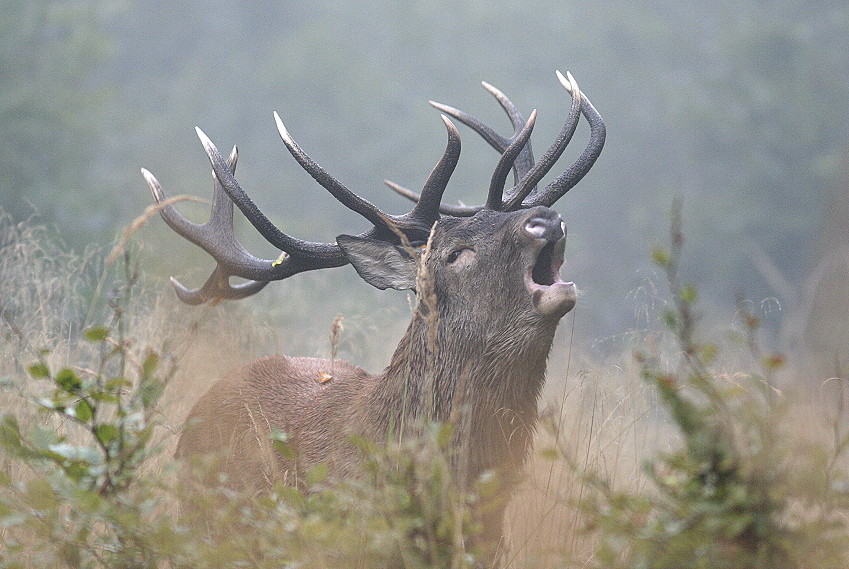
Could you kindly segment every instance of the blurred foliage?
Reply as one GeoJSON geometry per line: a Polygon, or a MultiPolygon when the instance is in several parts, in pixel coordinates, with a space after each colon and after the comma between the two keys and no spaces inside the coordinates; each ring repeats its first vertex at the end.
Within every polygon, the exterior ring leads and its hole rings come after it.
{"type": "MultiPolygon", "coordinates": [[[[25,411],[0,415],[0,568],[47,567],[136,568],[169,566],[194,568],[232,566],[273,567],[398,567],[473,567],[474,556],[465,539],[475,534],[468,511],[475,497],[459,493],[453,481],[446,455],[451,432],[435,425],[426,436],[383,447],[357,440],[364,462],[364,477],[329,485],[324,464],[307,472],[301,489],[280,485],[273,494],[252,498],[237,495],[223,487],[202,487],[187,478],[175,483],[173,464],[168,463],[158,471],[150,469],[161,448],[153,436],[158,426],[158,401],[174,368],[162,369],[159,354],[149,351],[142,362],[133,361],[129,338],[121,338],[105,327],[86,329],[85,339],[103,346],[98,371],[73,366],[54,371],[42,360],[29,367],[30,378],[48,382],[28,403],[52,415],[65,427],[43,426],[25,411]],[[179,515],[174,506],[177,500],[183,506],[179,515]]],[[[6,379],[4,389],[21,389],[16,380],[6,379]]]]}
{"type": "MultiPolygon", "coordinates": [[[[0,218],[0,259],[4,260],[0,314],[0,512],[0,567],[7,569],[30,567],[194,567],[397,567],[400,559],[406,567],[473,567],[474,551],[465,541],[477,532],[468,515],[475,497],[456,489],[446,455],[451,433],[446,427],[432,426],[423,437],[379,448],[367,441],[355,441],[363,457],[363,477],[330,484],[324,465],[306,472],[302,489],[279,486],[273,494],[255,498],[240,496],[223,487],[200,487],[188,477],[179,477],[168,449],[174,450],[175,433],[168,416],[184,416],[186,401],[168,400],[193,391],[184,385],[162,397],[177,373],[185,331],[152,332],[148,329],[154,308],[141,283],[133,256],[125,251],[112,268],[115,274],[97,295],[108,310],[93,309],[83,297],[84,267],[101,265],[50,245],[54,235],[0,218]],[[20,281],[36,276],[33,293],[18,291],[20,281]],[[103,322],[86,328],[63,320],[103,322]]],[[[284,438],[276,433],[275,446],[285,453],[284,438]]],[[[195,368],[178,376],[184,382],[197,372],[195,368]]]]}
{"type": "Polygon", "coordinates": [[[840,385],[833,426],[833,446],[808,443],[785,427],[788,400],[776,386],[776,375],[786,364],[783,355],[762,352],[755,338],[760,319],[744,307],[740,309],[741,339],[749,347],[758,372],[729,374],[716,371],[719,353],[717,345],[697,338],[696,286],[681,282],[679,273],[683,240],[678,209],[673,217],[671,247],[656,250],[652,258],[667,276],[672,302],[663,317],[678,346],[672,355],[645,346],[635,353],[645,380],[656,389],[681,439],[680,448],[645,459],[644,469],[652,486],[639,493],[616,488],[607,479],[591,473],[587,480],[597,492],[582,504],[587,515],[588,529],[598,535],[600,544],[591,566],[622,569],[743,568],[845,567],[849,561],[849,478],[843,466],[849,456],[849,440],[845,412],[845,379],[835,379],[840,385]]]}
{"type": "Polygon", "coordinates": [[[79,245],[116,228],[114,210],[117,200],[108,184],[114,165],[99,163],[98,148],[111,134],[102,129],[102,119],[111,99],[110,88],[98,74],[96,64],[110,57],[112,43],[102,23],[116,3],[99,1],[61,1],[39,2],[7,1],[2,3],[4,16],[0,25],[0,127],[3,133],[4,149],[0,156],[0,169],[3,173],[0,206],[20,221],[37,211],[44,219],[62,226],[70,240],[79,245]]]}

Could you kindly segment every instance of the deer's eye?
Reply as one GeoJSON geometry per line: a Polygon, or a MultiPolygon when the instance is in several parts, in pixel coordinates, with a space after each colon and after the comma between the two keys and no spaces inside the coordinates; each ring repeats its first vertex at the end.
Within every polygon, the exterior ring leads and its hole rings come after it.
{"type": "Polygon", "coordinates": [[[461,256],[465,252],[470,252],[473,250],[465,246],[460,248],[456,249],[449,254],[446,260],[448,264],[452,264],[456,262],[461,256]]]}

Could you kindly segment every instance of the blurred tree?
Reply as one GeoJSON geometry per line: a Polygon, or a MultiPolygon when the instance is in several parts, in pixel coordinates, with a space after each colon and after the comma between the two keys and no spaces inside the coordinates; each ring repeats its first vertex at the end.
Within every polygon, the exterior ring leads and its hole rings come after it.
{"type": "Polygon", "coordinates": [[[96,62],[104,60],[109,54],[109,40],[101,25],[108,14],[109,2],[88,0],[57,0],[46,2],[31,2],[20,0],[3,2],[3,17],[0,21],[0,119],[4,142],[0,160],[1,181],[0,206],[20,220],[36,212],[42,219],[67,228],[67,235],[73,242],[84,243],[111,227],[110,205],[116,197],[99,182],[96,145],[102,135],[98,114],[110,92],[93,74],[96,62]],[[77,187],[80,192],[67,192],[68,187],[77,187]]]}
{"type": "MultiPolygon", "coordinates": [[[[553,78],[553,69],[570,70],[608,122],[608,144],[590,176],[558,204],[570,226],[569,270],[585,289],[580,327],[595,335],[616,334],[633,323],[633,292],[645,275],[645,251],[664,234],[664,214],[674,196],[683,194],[694,273],[708,302],[732,304],[738,292],[757,302],[777,293],[750,260],[749,243],[759,246],[790,283],[799,284],[811,269],[828,186],[849,133],[849,58],[849,4],[814,0],[674,2],[670,0],[615,1],[604,5],[553,0],[450,0],[358,3],[324,0],[302,3],[173,0],[165,11],[156,3],[126,3],[114,18],[116,0],[8,2],[0,28],[0,120],[7,143],[0,159],[3,175],[1,205],[19,216],[26,215],[29,200],[77,244],[127,224],[150,201],[137,167],[151,167],[170,193],[208,194],[205,158],[190,127],[200,125],[221,148],[240,144],[239,180],[275,223],[304,238],[328,240],[341,232],[361,229],[362,220],[338,207],[290,158],[277,140],[270,111],[277,110],[303,148],[349,187],[392,211],[407,207],[380,184],[384,176],[411,187],[421,184],[443,149],[444,133],[434,110],[424,102],[431,98],[465,109],[504,132],[508,121],[477,83],[483,79],[503,89],[526,113],[537,106],[540,114],[532,141],[538,155],[556,136],[568,102],[553,78]]],[[[479,201],[497,157],[479,138],[463,128],[463,155],[446,194],[447,200],[479,201]]],[[[194,264],[182,257],[194,249],[178,244],[180,254],[168,256],[179,272],[194,264]]],[[[245,243],[260,255],[274,255],[247,230],[245,243]]],[[[572,145],[583,144],[587,129],[582,123],[572,145]]],[[[202,208],[183,203],[181,208],[202,218],[202,208]]],[[[579,152],[570,148],[564,164],[579,152]]]]}
{"type": "MultiPolygon", "coordinates": [[[[690,71],[681,73],[666,91],[667,105],[682,136],[691,140],[683,155],[691,198],[707,236],[720,236],[723,252],[719,275],[727,284],[716,289],[724,295],[752,294],[755,301],[779,293],[755,272],[749,252],[751,242],[762,248],[789,282],[800,286],[816,263],[814,247],[825,217],[826,198],[847,141],[849,83],[849,60],[838,55],[849,52],[846,24],[849,20],[849,6],[844,3],[783,1],[779,2],[711,2],[700,8],[698,43],[685,39],[678,47],[683,53],[690,46],[686,62],[690,71]]],[[[699,253],[718,258],[711,246],[699,253]]]]}

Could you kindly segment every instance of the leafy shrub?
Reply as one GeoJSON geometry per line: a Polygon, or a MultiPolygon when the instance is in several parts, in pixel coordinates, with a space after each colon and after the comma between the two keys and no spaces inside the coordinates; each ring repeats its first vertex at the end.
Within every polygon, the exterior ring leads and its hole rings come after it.
{"type": "MultiPolygon", "coordinates": [[[[652,259],[667,275],[672,302],[663,319],[678,343],[677,354],[668,359],[658,351],[639,350],[636,354],[644,380],[656,389],[681,438],[681,448],[649,458],[643,466],[653,488],[641,494],[618,490],[600,476],[588,476],[597,493],[584,503],[591,529],[600,538],[593,565],[608,568],[710,568],[849,567],[849,475],[844,468],[849,439],[844,416],[834,418],[834,446],[830,450],[815,444],[803,444],[782,425],[788,418],[787,401],[775,386],[775,373],[786,364],[780,354],[763,354],[755,338],[759,322],[753,313],[741,305],[742,339],[754,357],[758,372],[731,376],[714,371],[720,347],[697,339],[696,286],[680,283],[678,271],[683,243],[679,209],[673,209],[671,249],[656,249],[652,259]]],[[[842,398],[837,408],[842,413],[842,398]]]]}

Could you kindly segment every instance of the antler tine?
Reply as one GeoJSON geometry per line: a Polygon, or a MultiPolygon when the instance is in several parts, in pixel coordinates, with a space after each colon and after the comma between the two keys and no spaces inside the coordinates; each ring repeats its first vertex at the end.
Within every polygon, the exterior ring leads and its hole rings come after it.
{"type": "Polygon", "coordinates": [[[421,194],[415,192],[390,180],[384,180],[384,184],[400,195],[417,203],[411,215],[420,211],[421,206],[430,212],[433,221],[438,218],[438,213],[458,217],[468,217],[479,211],[482,207],[456,206],[439,203],[445,190],[450,177],[454,170],[460,154],[460,136],[454,124],[444,115],[440,115],[448,131],[448,144],[442,158],[431,173],[421,194]],[[423,201],[428,202],[426,206],[421,205],[423,201]]]}
{"type": "MultiPolygon", "coordinates": [[[[505,112],[508,116],[514,129],[514,139],[524,126],[526,121],[521,113],[513,102],[501,91],[489,83],[482,81],[481,84],[488,92],[494,96],[505,112]]],[[[514,184],[518,184],[519,182],[533,166],[535,161],[533,155],[531,143],[529,139],[525,146],[522,148],[514,162],[514,184]]],[[[497,150],[503,153],[507,148],[501,148],[497,150]]]]}
{"type": "MultiPolygon", "coordinates": [[[[251,280],[238,285],[231,285],[228,277],[239,272],[237,267],[254,264],[253,269],[268,267],[271,261],[265,261],[252,256],[244,249],[235,236],[233,225],[233,204],[213,173],[214,188],[210,219],[204,224],[193,223],[180,214],[173,205],[167,204],[160,209],[160,214],[169,226],[176,232],[213,255],[218,264],[204,285],[197,289],[189,289],[172,276],[170,280],[178,297],[187,304],[196,305],[214,299],[238,299],[254,294],[263,288],[269,281],[251,280]]],[[[166,198],[160,184],[154,175],[143,168],[142,173],[157,203],[165,204],[166,198]]],[[[235,145],[227,160],[226,167],[231,174],[234,172],[238,158],[238,151],[235,145]]]]}
{"type": "MultiPolygon", "coordinates": [[[[163,204],[161,213],[167,224],[178,233],[207,251],[217,262],[217,266],[203,286],[197,289],[189,289],[172,277],[172,283],[180,299],[190,304],[197,304],[215,299],[234,299],[246,297],[259,291],[270,281],[284,279],[300,272],[345,265],[348,261],[337,243],[317,243],[301,240],[285,234],[272,224],[241,187],[233,175],[238,155],[235,149],[226,162],[213,143],[200,129],[195,129],[212,166],[214,185],[214,195],[210,220],[202,225],[190,222],[165,201],[165,196],[160,184],[150,172],[142,170],[156,202],[163,204]],[[238,207],[263,237],[283,252],[277,261],[258,258],[250,254],[237,240],[233,228],[233,205],[238,207]],[[230,276],[246,278],[248,282],[231,286],[230,276]]],[[[447,118],[443,118],[448,134],[448,145],[425,185],[420,202],[409,212],[400,216],[387,215],[343,186],[312,161],[291,138],[275,112],[278,130],[286,146],[300,164],[324,187],[342,203],[373,222],[373,227],[358,236],[379,240],[398,241],[399,231],[411,240],[422,241],[427,238],[434,221],[439,218],[440,201],[460,155],[460,139],[456,127],[447,118]]]]}
{"type": "MultiPolygon", "coordinates": [[[[218,182],[233,202],[263,237],[270,243],[280,250],[292,255],[325,259],[323,258],[343,259],[344,257],[337,246],[331,244],[310,242],[292,237],[282,232],[266,217],[242,188],[227,167],[221,155],[213,143],[203,132],[200,128],[196,127],[196,132],[205,150],[213,169],[214,175],[218,182]]],[[[273,278],[260,280],[278,280],[273,278]]]]}
{"type": "MultiPolygon", "coordinates": [[[[228,237],[233,236],[232,218],[233,214],[232,203],[216,181],[215,185],[210,219],[205,224],[197,224],[190,221],[177,211],[174,206],[166,202],[166,197],[160,183],[153,174],[142,167],[141,172],[147,183],[155,200],[161,207],[159,213],[169,227],[196,245],[202,247],[214,240],[216,233],[224,233],[228,237]]],[[[234,173],[238,157],[238,150],[234,147],[227,161],[227,169],[234,173]]]]}
{"type": "Polygon", "coordinates": [[[572,102],[569,115],[565,124],[557,138],[554,142],[540,159],[517,184],[506,201],[505,210],[510,211],[517,208],[527,196],[536,190],[537,183],[545,176],[558,160],[570,142],[578,125],[581,113],[583,97],[573,76],[568,71],[566,78],[558,71],[556,71],[557,76],[563,86],[571,94],[572,102]]]}
{"type": "MultiPolygon", "coordinates": [[[[537,205],[551,206],[582,179],[592,167],[603,149],[606,136],[606,127],[603,120],[595,108],[586,96],[579,91],[581,100],[581,112],[588,122],[591,130],[587,146],[572,166],[561,174],[541,191],[531,193],[531,199],[522,207],[529,207],[537,205]]],[[[568,79],[557,71],[558,78],[563,86],[575,96],[573,89],[574,79],[567,73],[568,79]]]]}
{"type": "MultiPolygon", "coordinates": [[[[232,233],[233,229],[233,217],[234,205],[218,182],[217,178],[213,171],[212,175],[213,183],[213,199],[211,209],[211,217],[209,221],[210,224],[220,224],[232,233]]],[[[230,173],[234,175],[238,159],[238,147],[234,145],[227,159],[227,168],[230,173]]]]}
{"type": "MultiPolygon", "coordinates": [[[[527,122],[513,102],[499,90],[486,82],[482,82],[483,87],[494,96],[510,119],[515,132],[511,138],[500,135],[493,129],[472,115],[448,105],[429,100],[432,106],[456,119],[471,128],[502,155],[492,177],[486,206],[440,205],[439,213],[459,217],[471,216],[485,207],[492,209],[499,209],[503,208],[502,197],[504,182],[512,167],[517,185],[534,164],[529,137],[532,131],[536,114],[536,110],[527,122]]],[[[412,201],[417,202],[421,199],[421,195],[389,180],[383,181],[395,192],[412,201]]]]}
{"type": "MultiPolygon", "coordinates": [[[[572,103],[567,120],[557,138],[538,163],[534,164],[529,139],[518,153],[513,164],[515,173],[521,174],[514,187],[506,192],[503,203],[495,188],[496,180],[506,179],[505,164],[510,158],[504,158],[509,146],[517,141],[521,132],[516,126],[516,118],[521,116],[513,103],[499,90],[484,82],[484,87],[494,95],[510,118],[516,131],[511,139],[502,136],[473,116],[447,105],[431,102],[433,106],[466,124],[502,153],[502,157],[496,169],[485,206],[441,206],[440,211],[446,215],[465,216],[472,215],[484,207],[508,211],[540,205],[551,206],[570,189],[576,185],[590,169],[598,157],[604,145],[606,130],[603,120],[588,99],[581,91],[570,73],[564,76],[557,70],[557,76],[560,83],[572,96],[572,103]],[[587,119],[591,129],[590,138],[587,147],[574,164],[559,176],[542,191],[537,188],[538,182],[546,175],[561,156],[574,134],[581,115],[587,119]]],[[[390,182],[389,187],[403,196],[415,201],[420,198],[416,193],[390,182]]]]}
{"type": "MultiPolygon", "coordinates": [[[[439,213],[456,217],[468,217],[473,215],[482,209],[482,206],[469,206],[463,205],[439,204],[439,213]]],[[[421,199],[421,195],[415,192],[390,180],[384,180],[384,184],[400,195],[412,201],[417,202],[421,199]]]]}
{"type": "MultiPolygon", "coordinates": [[[[161,215],[168,225],[178,233],[197,245],[205,249],[216,241],[223,242],[228,241],[233,243],[233,247],[237,250],[242,247],[235,238],[233,227],[233,204],[213,175],[215,181],[210,220],[203,224],[197,224],[189,221],[171,205],[164,205],[160,210],[161,215]]],[[[179,298],[187,304],[196,305],[215,298],[239,299],[256,293],[266,285],[266,281],[251,281],[235,286],[230,285],[225,268],[219,263],[204,285],[198,289],[189,289],[172,276],[170,280],[179,298]]],[[[160,184],[153,174],[142,168],[142,173],[157,203],[164,204],[166,199],[160,184]]],[[[227,167],[230,172],[234,172],[238,158],[238,151],[235,145],[227,161],[227,167]]],[[[242,249],[240,253],[248,253],[242,249]]]]}
{"type": "Polygon", "coordinates": [[[217,265],[203,286],[197,289],[190,289],[181,284],[176,278],[171,277],[170,281],[179,299],[183,302],[190,305],[198,305],[211,300],[223,299],[236,300],[250,296],[257,293],[267,285],[269,281],[250,281],[237,285],[229,284],[229,276],[221,265],[217,265]]]}
{"type": "Polygon", "coordinates": [[[274,111],[274,118],[280,137],[289,151],[296,160],[319,184],[330,192],[341,203],[353,211],[361,215],[377,227],[386,227],[385,215],[374,205],[350,190],[326,171],[306,154],[290,135],[276,111],[274,111]]]}
{"type": "Polygon", "coordinates": [[[439,218],[441,201],[443,195],[451,176],[455,169],[459,159],[461,148],[460,135],[455,125],[444,115],[440,115],[448,134],[448,141],[443,155],[429,176],[418,199],[416,204],[409,215],[431,225],[439,218]]]}
{"type": "MultiPolygon", "coordinates": [[[[493,129],[474,116],[453,107],[432,101],[428,102],[439,110],[455,118],[476,132],[497,151],[503,154],[525,125],[526,121],[516,106],[503,92],[483,80],[482,85],[488,92],[494,96],[509,118],[514,129],[513,137],[505,137],[499,134],[493,129]]],[[[530,141],[520,151],[513,164],[514,178],[516,184],[534,164],[530,141]]]]}
{"type": "Polygon", "coordinates": [[[441,112],[454,118],[471,128],[483,138],[488,143],[499,152],[503,152],[504,148],[509,144],[509,139],[499,134],[493,129],[472,115],[448,105],[443,104],[435,101],[428,101],[429,104],[441,112]]]}
{"type": "Polygon", "coordinates": [[[514,165],[514,161],[521,151],[525,148],[534,127],[538,111],[534,110],[520,131],[517,132],[508,146],[504,151],[496,167],[492,177],[485,208],[495,210],[502,210],[504,205],[502,199],[506,178],[510,170],[514,165]]]}

